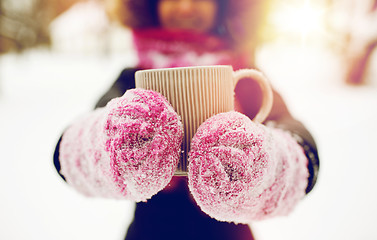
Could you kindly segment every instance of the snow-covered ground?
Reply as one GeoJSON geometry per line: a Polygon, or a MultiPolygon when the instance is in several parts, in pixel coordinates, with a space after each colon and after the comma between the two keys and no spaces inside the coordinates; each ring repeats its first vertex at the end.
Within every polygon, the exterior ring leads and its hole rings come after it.
{"type": "MultiPolygon", "coordinates": [[[[83,197],[62,181],[53,167],[52,158],[54,147],[61,133],[68,124],[79,115],[92,109],[99,96],[110,86],[124,66],[131,65],[134,60],[133,54],[120,56],[98,55],[74,55],[38,49],[26,52],[20,55],[11,54],[0,56],[0,239],[65,239],[122,239],[132,217],[133,202],[83,197]]],[[[377,239],[377,186],[377,159],[374,154],[377,147],[377,71],[377,60],[368,74],[370,85],[358,87],[347,86],[342,83],[342,67],[334,54],[319,46],[305,48],[275,44],[263,48],[258,57],[260,66],[286,100],[293,114],[309,128],[317,141],[321,160],[320,176],[315,189],[302,201],[291,215],[254,223],[253,228],[259,240],[287,239],[313,239],[330,240],[377,239]]]]}

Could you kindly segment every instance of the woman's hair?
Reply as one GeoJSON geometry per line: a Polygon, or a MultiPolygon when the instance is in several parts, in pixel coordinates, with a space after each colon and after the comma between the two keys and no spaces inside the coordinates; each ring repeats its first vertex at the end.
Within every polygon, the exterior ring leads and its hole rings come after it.
{"type": "MultiPolygon", "coordinates": [[[[223,38],[226,38],[230,40],[235,48],[248,49],[253,49],[261,42],[261,31],[266,19],[269,0],[217,0],[219,9],[215,29],[214,27],[213,33],[223,38]]],[[[109,14],[123,25],[133,29],[138,29],[156,27],[160,26],[157,14],[157,5],[159,0],[105,0],[108,1],[107,7],[109,14]]]]}

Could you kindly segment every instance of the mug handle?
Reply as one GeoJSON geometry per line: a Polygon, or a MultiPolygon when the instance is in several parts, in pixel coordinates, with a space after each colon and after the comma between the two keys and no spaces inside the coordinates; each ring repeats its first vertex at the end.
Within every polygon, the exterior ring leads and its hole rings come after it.
{"type": "Polygon", "coordinates": [[[242,70],[235,71],[233,74],[233,80],[234,88],[235,88],[239,80],[245,78],[250,78],[258,83],[261,88],[263,95],[262,104],[260,110],[252,120],[253,121],[257,123],[261,123],[266,119],[270,112],[272,108],[273,100],[273,95],[271,86],[266,77],[260,72],[256,70],[250,69],[240,69],[242,70]]]}

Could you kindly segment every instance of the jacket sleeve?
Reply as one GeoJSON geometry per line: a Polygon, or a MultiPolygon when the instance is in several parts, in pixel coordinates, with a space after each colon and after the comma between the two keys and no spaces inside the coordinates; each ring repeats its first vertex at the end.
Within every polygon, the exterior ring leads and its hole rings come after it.
{"type": "MultiPolygon", "coordinates": [[[[122,96],[125,92],[129,89],[135,88],[135,82],[134,75],[137,70],[138,69],[128,68],[129,69],[124,69],[118,77],[117,79],[107,92],[102,96],[95,106],[95,108],[104,107],[111,99],[122,96]]],[[[59,154],[60,143],[62,138],[62,134],[58,141],[54,152],[53,159],[54,165],[57,171],[62,178],[64,180],[65,180],[64,176],[60,173],[61,165],[60,167],[59,154]]]]}

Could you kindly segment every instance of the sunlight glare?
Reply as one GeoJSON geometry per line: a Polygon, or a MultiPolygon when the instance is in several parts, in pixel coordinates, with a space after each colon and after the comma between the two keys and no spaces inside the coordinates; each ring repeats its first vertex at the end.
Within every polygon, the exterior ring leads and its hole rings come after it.
{"type": "Polygon", "coordinates": [[[301,36],[302,37],[306,37],[307,35],[319,33],[323,27],[323,18],[324,10],[319,7],[312,5],[308,0],[301,4],[279,4],[273,11],[271,18],[272,23],[278,32],[282,32],[301,36]]]}

